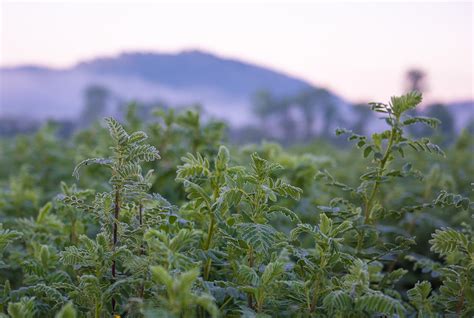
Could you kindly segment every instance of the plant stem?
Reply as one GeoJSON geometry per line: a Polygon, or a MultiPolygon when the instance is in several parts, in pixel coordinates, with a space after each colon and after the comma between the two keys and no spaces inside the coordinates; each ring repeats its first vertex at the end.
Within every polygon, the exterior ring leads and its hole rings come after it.
{"type": "Polygon", "coordinates": [[[463,308],[464,303],[464,299],[465,295],[464,296],[464,291],[461,291],[461,294],[458,301],[456,305],[456,315],[459,317],[461,317],[461,312],[463,308]]]}
{"type": "Polygon", "coordinates": [[[258,298],[257,297],[257,301],[256,312],[259,313],[263,310],[264,298],[264,294],[262,295],[258,298]]]}
{"type": "Polygon", "coordinates": [[[379,169],[377,174],[377,178],[375,182],[368,200],[366,202],[365,215],[365,219],[364,223],[369,225],[370,221],[370,213],[373,206],[373,203],[375,196],[380,184],[379,180],[382,174],[388,159],[391,153],[391,149],[395,138],[396,130],[394,126],[391,131],[389,141],[386,148],[384,155],[380,162],[379,169]]]}
{"type": "Polygon", "coordinates": [[[317,304],[319,297],[319,275],[317,275],[314,287],[314,294],[311,303],[310,308],[310,312],[313,313],[315,312],[317,304]]]}
{"type": "Polygon", "coordinates": [[[100,318],[101,307],[98,301],[95,306],[95,315],[94,317],[96,318],[100,318]]]}
{"type": "MultiPolygon", "coordinates": [[[[143,225],[143,206],[141,202],[139,205],[139,225],[141,229],[143,225]]],[[[140,287],[139,293],[139,297],[142,298],[143,298],[144,294],[144,281],[143,281],[140,287]]],[[[144,250],[144,245],[142,240],[140,251],[140,255],[143,255],[145,251],[144,250]]]]}
{"type": "Polygon", "coordinates": [[[210,246],[214,230],[215,222],[215,220],[213,216],[211,216],[211,221],[208,229],[208,233],[206,241],[204,247],[205,250],[208,250],[210,246]]]}
{"type": "Polygon", "coordinates": [[[219,308],[219,310],[221,310],[234,298],[230,297],[227,297],[227,298],[224,302],[219,308]]]}
{"type": "MultiPolygon", "coordinates": [[[[250,268],[253,268],[254,262],[253,253],[253,249],[251,245],[248,252],[248,263],[250,268]]],[[[248,307],[251,308],[253,308],[253,302],[252,295],[249,293],[248,292],[247,299],[248,307]]]]}
{"type": "Polygon", "coordinates": [[[139,222],[140,228],[143,224],[143,206],[140,202],[139,207],[139,222]]]}
{"type": "MultiPolygon", "coordinates": [[[[211,216],[211,221],[208,229],[208,233],[206,241],[204,246],[204,250],[207,251],[209,249],[214,231],[215,224],[215,220],[214,216],[211,216]]],[[[204,269],[204,279],[207,280],[208,280],[210,272],[211,266],[212,261],[211,258],[208,258],[204,269]]]]}
{"type": "Polygon", "coordinates": [[[71,223],[71,229],[70,238],[70,242],[71,244],[75,244],[76,242],[76,222],[77,222],[75,217],[74,217],[71,223]]]}
{"type": "MultiPolygon", "coordinates": [[[[117,245],[118,239],[118,223],[120,211],[120,190],[116,188],[115,193],[114,207],[113,234],[113,250],[115,251],[117,245]]],[[[115,258],[114,256],[112,263],[112,277],[114,282],[115,282],[116,276],[116,263],[115,258]]],[[[112,298],[112,311],[115,312],[116,302],[115,298],[112,298]]]]}

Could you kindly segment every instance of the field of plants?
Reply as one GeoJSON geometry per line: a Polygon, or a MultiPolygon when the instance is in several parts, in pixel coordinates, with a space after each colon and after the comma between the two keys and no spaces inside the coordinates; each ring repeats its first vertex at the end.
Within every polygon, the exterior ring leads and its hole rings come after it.
{"type": "Polygon", "coordinates": [[[339,128],[335,133],[342,140],[350,140],[347,147],[336,147],[321,141],[287,148],[268,142],[242,146],[226,143],[226,126],[216,121],[202,121],[195,111],[155,111],[152,119],[142,121],[131,106],[123,121],[108,118],[65,139],[58,137],[54,125],[46,125],[38,133],[1,140],[0,153],[0,317],[24,318],[33,317],[436,317],[474,317],[474,227],[472,195],[474,186],[473,137],[467,131],[442,149],[431,140],[412,137],[408,131],[411,125],[425,125],[436,130],[438,120],[408,115],[421,101],[421,94],[414,92],[369,106],[385,119],[386,129],[367,137],[339,128]]]}

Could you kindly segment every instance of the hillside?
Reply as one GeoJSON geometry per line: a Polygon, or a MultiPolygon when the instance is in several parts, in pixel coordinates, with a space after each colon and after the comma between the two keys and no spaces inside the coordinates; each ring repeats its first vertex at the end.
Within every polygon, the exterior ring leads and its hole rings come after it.
{"type": "Polygon", "coordinates": [[[187,51],[175,54],[149,53],[126,53],[113,57],[96,58],[88,61],[83,61],[68,69],[52,69],[40,66],[23,66],[0,69],[1,90],[0,95],[0,116],[26,116],[36,118],[75,118],[83,107],[83,93],[85,88],[92,84],[105,86],[111,91],[115,101],[121,101],[135,99],[146,101],[163,100],[172,104],[184,104],[198,102],[202,104],[210,114],[229,119],[238,124],[248,121],[251,116],[250,106],[252,95],[259,90],[267,90],[277,95],[285,95],[297,92],[303,88],[311,87],[309,83],[279,72],[241,61],[223,58],[200,51],[187,51]]]}
{"type": "Polygon", "coordinates": [[[310,87],[309,83],[269,69],[236,60],[223,58],[204,52],[196,51],[186,51],[176,54],[138,53],[125,53],[113,58],[101,58],[80,63],[76,66],[77,70],[95,74],[104,74],[108,75],[137,77],[147,81],[178,89],[214,88],[229,95],[237,97],[246,96],[254,93],[258,89],[265,89],[283,95],[290,94],[304,87],[310,87]]]}

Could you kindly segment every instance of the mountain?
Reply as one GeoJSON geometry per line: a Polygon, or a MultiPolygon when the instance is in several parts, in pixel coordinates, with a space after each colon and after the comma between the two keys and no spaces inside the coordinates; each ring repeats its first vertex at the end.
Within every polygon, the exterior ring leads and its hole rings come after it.
{"type": "MultiPolygon", "coordinates": [[[[280,72],[249,63],[233,59],[225,58],[201,51],[192,50],[174,54],[150,52],[137,52],[125,53],[110,57],[102,57],[80,62],[70,68],[56,69],[35,65],[28,65],[0,68],[0,118],[21,118],[21,121],[28,122],[50,118],[66,120],[76,120],[83,110],[85,102],[84,93],[92,85],[106,87],[110,96],[106,115],[115,115],[119,104],[135,100],[149,104],[165,102],[169,105],[178,106],[200,103],[208,115],[226,120],[233,125],[239,127],[258,123],[256,116],[252,110],[252,97],[258,90],[265,90],[278,97],[292,95],[313,86],[305,81],[280,72]]],[[[457,132],[474,121],[473,117],[474,105],[472,101],[449,103],[448,109],[454,120],[455,128],[457,132]]],[[[357,115],[349,104],[334,93],[330,93],[333,98],[338,119],[348,128],[356,121],[357,115]]],[[[377,129],[384,123],[375,117],[366,123],[369,130],[377,129]]],[[[323,116],[316,116],[315,129],[335,127],[326,127],[323,116]]],[[[299,113],[299,121],[304,120],[299,113]]]]}
{"type": "Polygon", "coordinates": [[[33,65],[4,68],[0,68],[0,117],[18,117],[70,119],[78,116],[82,110],[84,90],[91,84],[104,86],[111,92],[115,100],[126,101],[136,99],[144,101],[163,100],[173,105],[199,102],[209,114],[228,119],[236,124],[245,124],[254,117],[251,110],[251,98],[256,91],[263,90],[282,96],[296,93],[302,89],[311,87],[310,83],[273,70],[237,60],[224,58],[208,53],[194,50],[173,54],[136,52],[123,54],[113,57],[104,57],[81,62],[70,68],[64,69],[54,69],[33,65]]]}
{"type": "Polygon", "coordinates": [[[447,108],[452,117],[453,117],[455,130],[459,133],[462,129],[469,126],[473,128],[474,122],[474,101],[470,100],[472,101],[467,101],[453,102],[449,104],[447,108]]]}
{"type": "Polygon", "coordinates": [[[146,81],[161,84],[165,86],[186,90],[191,89],[215,88],[230,95],[238,97],[255,93],[255,89],[266,89],[283,95],[290,94],[302,88],[311,86],[307,82],[255,65],[231,59],[221,58],[211,54],[200,51],[187,51],[176,54],[137,53],[126,53],[114,58],[103,58],[77,64],[76,70],[96,74],[104,74],[118,76],[138,77],[146,81]]]}

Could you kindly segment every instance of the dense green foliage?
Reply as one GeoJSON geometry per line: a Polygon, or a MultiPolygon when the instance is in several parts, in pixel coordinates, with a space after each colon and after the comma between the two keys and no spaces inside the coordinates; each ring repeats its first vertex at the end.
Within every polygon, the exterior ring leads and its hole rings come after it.
{"type": "Polygon", "coordinates": [[[392,98],[389,104],[374,103],[370,106],[385,118],[387,129],[368,137],[338,128],[336,135],[347,135],[356,148],[339,150],[320,142],[287,150],[271,143],[228,148],[222,145],[225,126],[217,122],[202,123],[197,112],[155,111],[153,120],[142,123],[131,106],[123,124],[111,118],[106,119],[108,131],[96,125],[64,141],[56,137],[53,126],[46,126],[35,135],[3,140],[0,156],[0,254],[0,316],[5,317],[187,317],[252,317],[256,316],[307,317],[472,317],[474,313],[474,235],[471,197],[474,171],[472,160],[473,138],[465,132],[446,152],[426,138],[414,139],[408,134],[410,125],[421,123],[435,129],[438,120],[406,115],[422,101],[419,93],[392,98]]]}

